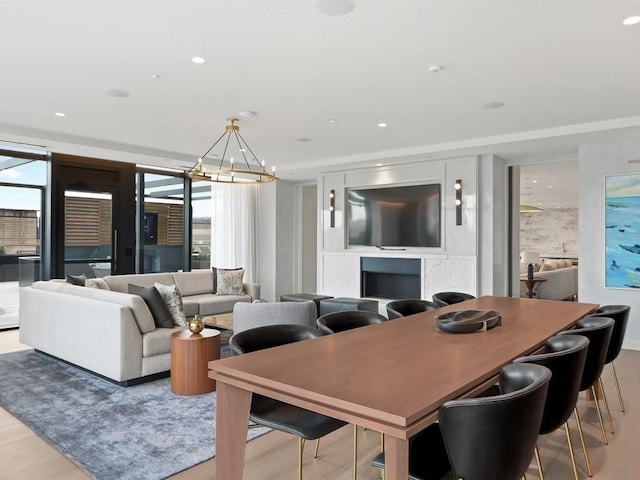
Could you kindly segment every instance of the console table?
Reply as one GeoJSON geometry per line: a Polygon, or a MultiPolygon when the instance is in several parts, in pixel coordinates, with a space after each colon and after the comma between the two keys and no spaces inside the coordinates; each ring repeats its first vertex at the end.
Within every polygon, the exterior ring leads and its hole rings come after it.
{"type": "Polygon", "coordinates": [[[533,279],[523,278],[520,279],[521,282],[524,283],[527,289],[526,293],[528,297],[529,298],[533,298],[534,289],[537,284],[547,281],[543,278],[538,278],[534,277],[533,279]]]}

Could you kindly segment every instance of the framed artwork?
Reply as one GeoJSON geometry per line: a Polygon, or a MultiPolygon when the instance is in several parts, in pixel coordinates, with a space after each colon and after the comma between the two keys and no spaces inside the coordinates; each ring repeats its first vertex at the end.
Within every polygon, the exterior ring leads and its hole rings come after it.
{"type": "Polygon", "coordinates": [[[627,175],[605,176],[605,287],[640,289],[640,174],[631,174],[627,175]]]}

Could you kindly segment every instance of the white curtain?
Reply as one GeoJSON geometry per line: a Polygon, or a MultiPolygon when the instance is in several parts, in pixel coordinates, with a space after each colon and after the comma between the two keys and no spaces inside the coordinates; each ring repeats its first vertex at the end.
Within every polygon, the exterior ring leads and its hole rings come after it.
{"type": "Polygon", "coordinates": [[[257,185],[220,184],[214,183],[212,188],[211,253],[211,266],[221,268],[232,268],[243,267],[245,271],[244,282],[256,282],[259,277],[257,257],[258,247],[258,229],[257,225],[258,197],[257,185]]]}

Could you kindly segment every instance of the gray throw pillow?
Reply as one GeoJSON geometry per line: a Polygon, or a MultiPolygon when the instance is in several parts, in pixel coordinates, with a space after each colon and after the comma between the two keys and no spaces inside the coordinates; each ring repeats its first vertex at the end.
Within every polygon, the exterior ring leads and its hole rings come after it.
{"type": "Polygon", "coordinates": [[[174,323],[171,314],[164,300],[157,289],[153,286],[148,288],[132,284],[128,284],[128,293],[140,296],[146,303],[153,317],[156,328],[174,328],[174,323]]]}
{"type": "Polygon", "coordinates": [[[243,270],[243,268],[242,267],[230,269],[223,269],[215,267],[211,267],[213,276],[213,287],[212,291],[215,295],[217,293],[218,277],[218,270],[227,271],[232,271],[243,270]]]}
{"type": "Polygon", "coordinates": [[[154,286],[158,291],[162,297],[170,312],[175,325],[180,326],[186,326],[186,320],[184,312],[184,308],[182,298],[180,291],[176,285],[169,286],[155,282],[154,286]]]}
{"type": "Polygon", "coordinates": [[[243,282],[244,269],[240,269],[230,270],[217,269],[217,288],[216,295],[244,295],[243,282]]]}
{"type": "Polygon", "coordinates": [[[71,275],[67,274],[66,277],[66,282],[71,284],[74,285],[81,286],[85,286],[87,279],[86,275],[85,274],[75,275],[71,275]]]}

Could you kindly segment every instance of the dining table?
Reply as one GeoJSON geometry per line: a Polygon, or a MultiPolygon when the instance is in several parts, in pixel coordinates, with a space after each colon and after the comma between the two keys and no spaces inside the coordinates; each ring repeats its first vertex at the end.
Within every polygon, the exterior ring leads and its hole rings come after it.
{"type": "Polygon", "coordinates": [[[217,381],[216,430],[216,478],[227,480],[242,480],[251,396],[256,393],[373,430],[384,434],[385,458],[385,479],[390,480],[406,480],[408,476],[408,439],[437,420],[439,408],[449,400],[476,396],[495,382],[502,367],[517,358],[540,350],[547,338],[571,327],[581,318],[597,310],[598,304],[492,296],[482,296],[464,302],[361,328],[210,362],[208,375],[217,381]],[[444,313],[465,310],[499,312],[500,324],[492,329],[461,333],[444,332],[436,326],[435,317],[444,313]]]}

